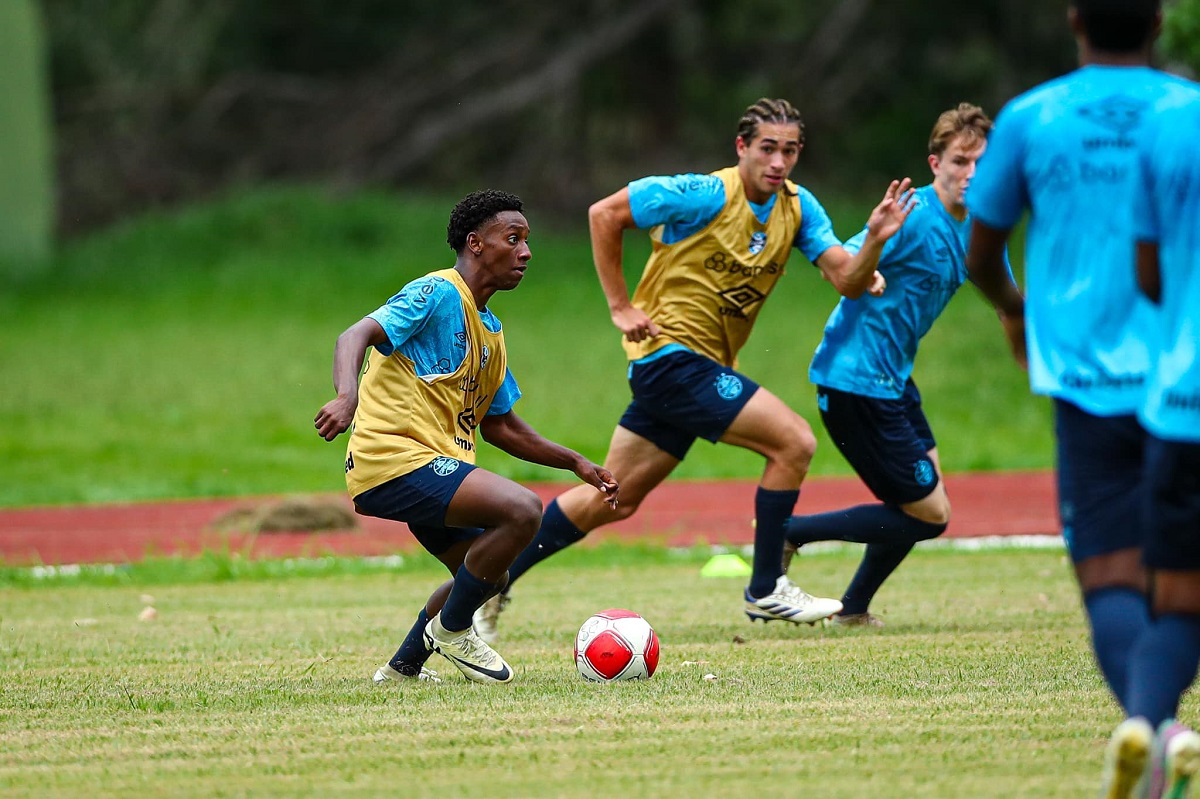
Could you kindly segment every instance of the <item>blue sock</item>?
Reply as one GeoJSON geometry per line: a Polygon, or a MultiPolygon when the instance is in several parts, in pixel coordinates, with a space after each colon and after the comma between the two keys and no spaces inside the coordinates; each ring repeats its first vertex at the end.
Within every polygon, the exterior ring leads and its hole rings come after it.
{"type": "Polygon", "coordinates": [[[946,530],[947,525],[925,522],[909,515],[896,506],[875,503],[825,513],[791,517],[786,524],[787,541],[798,546],[818,541],[834,540],[870,544],[909,544],[939,536],[946,530]]]}
{"type": "Polygon", "coordinates": [[[1130,684],[1130,661],[1136,644],[1149,628],[1151,622],[1147,599],[1141,592],[1129,587],[1114,586],[1087,592],[1083,598],[1091,629],[1093,650],[1102,675],[1122,708],[1128,710],[1128,688],[1130,684]]]}
{"type": "Polygon", "coordinates": [[[782,574],[782,556],[784,540],[784,525],[794,510],[800,490],[770,490],[759,486],[756,492],[755,503],[756,524],[754,542],[753,571],[748,589],[750,596],[757,598],[770,594],[775,588],[777,580],[782,574]]]}
{"type": "Polygon", "coordinates": [[[408,676],[416,676],[432,653],[426,649],[423,634],[429,618],[424,607],[420,611],[416,621],[397,651],[389,661],[389,665],[397,671],[408,676]]]}
{"type": "Polygon", "coordinates": [[[459,567],[454,577],[454,584],[440,613],[440,622],[442,627],[449,632],[458,632],[468,629],[471,625],[474,612],[491,596],[499,589],[497,585],[485,582],[469,572],[465,564],[459,567]]]}
{"type": "Polygon", "coordinates": [[[580,530],[562,513],[556,498],[545,509],[539,529],[533,540],[517,557],[509,569],[509,586],[536,564],[585,537],[587,533],[580,530]]]}
{"type": "Polygon", "coordinates": [[[842,600],[843,606],[841,613],[846,615],[866,613],[871,601],[883,583],[897,568],[914,546],[910,543],[874,543],[868,544],[861,563],[842,600]]]}
{"type": "Polygon", "coordinates": [[[1140,636],[1129,660],[1128,714],[1144,716],[1155,729],[1166,719],[1175,717],[1181,697],[1195,679],[1200,658],[1200,616],[1180,614],[1165,614],[1151,621],[1146,631],[1140,636]]]}

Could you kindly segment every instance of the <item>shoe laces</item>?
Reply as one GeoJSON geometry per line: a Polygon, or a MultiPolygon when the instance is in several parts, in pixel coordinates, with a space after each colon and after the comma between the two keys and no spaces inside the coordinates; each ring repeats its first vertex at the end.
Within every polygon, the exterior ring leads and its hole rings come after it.
{"type": "Polygon", "coordinates": [[[497,655],[478,635],[473,628],[469,628],[459,637],[446,642],[460,652],[467,659],[490,666],[495,662],[497,655]]]}
{"type": "Polygon", "coordinates": [[[777,584],[775,593],[788,601],[793,602],[798,604],[810,601],[812,597],[791,581],[784,575],[777,584]]]}

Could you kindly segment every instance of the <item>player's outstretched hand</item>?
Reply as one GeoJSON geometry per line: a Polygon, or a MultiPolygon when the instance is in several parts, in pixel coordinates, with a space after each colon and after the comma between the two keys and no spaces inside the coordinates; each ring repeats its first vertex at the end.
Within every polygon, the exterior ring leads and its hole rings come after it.
{"type": "Polygon", "coordinates": [[[626,339],[632,342],[639,342],[659,335],[661,331],[657,324],[641,309],[630,305],[621,309],[613,311],[611,317],[615,326],[622,331],[626,339]]]}
{"type": "Polygon", "coordinates": [[[589,461],[583,460],[574,471],[580,479],[596,488],[605,495],[604,502],[612,508],[616,509],[618,502],[619,484],[613,475],[605,468],[589,461]]]}
{"type": "Polygon", "coordinates": [[[906,177],[902,180],[892,180],[881,202],[873,209],[867,224],[869,232],[882,241],[886,241],[899,230],[916,204],[915,190],[911,188],[911,179],[906,177]]]}
{"type": "Polygon", "coordinates": [[[357,404],[356,398],[349,398],[337,397],[324,405],[315,417],[315,426],[319,435],[327,441],[332,441],[339,435],[347,430],[352,422],[357,404]]]}
{"type": "Polygon", "coordinates": [[[868,293],[872,296],[877,297],[882,296],[887,286],[886,278],[877,269],[873,274],[871,283],[868,289],[868,293]]]}

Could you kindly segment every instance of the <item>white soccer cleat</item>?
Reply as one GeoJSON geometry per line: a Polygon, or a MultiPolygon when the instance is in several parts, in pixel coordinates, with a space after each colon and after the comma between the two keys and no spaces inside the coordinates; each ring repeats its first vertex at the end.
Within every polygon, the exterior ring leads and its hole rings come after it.
{"type": "Polygon", "coordinates": [[[1149,796],[1155,799],[1186,799],[1192,779],[1200,769],[1200,734],[1184,725],[1169,719],[1162,723],[1155,738],[1152,753],[1151,778],[1149,796]]]}
{"type": "Polygon", "coordinates": [[[507,683],[512,681],[514,674],[511,668],[498,653],[480,638],[472,626],[463,631],[451,633],[442,627],[439,613],[427,624],[424,635],[427,647],[451,661],[468,680],[481,683],[507,683]]]}
{"type": "Polygon", "coordinates": [[[834,599],[815,597],[805,592],[797,586],[785,574],[778,577],[774,590],[767,596],[755,599],[745,592],[745,612],[752,621],[761,618],[764,622],[774,620],[783,620],[795,623],[807,623],[811,624],[840,612],[843,607],[841,602],[834,599]]]}
{"type": "Polygon", "coordinates": [[[510,601],[509,594],[501,592],[490,598],[479,608],[475,612],[473,616],[473,626],[476,632],[484,642],[490,644],[495,642],[498,638],[498,618],[505,609],[510,601]]]}
{"type": "Polygon", "coordinates": [[[1142,718],[1130,718],[1121,723],[1114,731],[1107,746],[1102,780],[1101,799],[1131,799],[1141,793],[1141,783],[1145,775],[1154,733],[1147,721],[1142,718]]]}
{"type": "Polygon", "coordinates": [[[376,670],[372,679],[375,684],[380,684],[390,681],[403,682],[413,680],[437,683],[443,682],[437,672],[422,665],[419,673],[415,675],[404,674],[396,670],[388,663],[376,670]]]}

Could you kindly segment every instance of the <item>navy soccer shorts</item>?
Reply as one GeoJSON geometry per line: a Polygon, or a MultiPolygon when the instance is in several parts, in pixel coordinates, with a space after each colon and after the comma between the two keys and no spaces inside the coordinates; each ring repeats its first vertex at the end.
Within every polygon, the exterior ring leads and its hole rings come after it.
{"type": "Polygon", "coordinates": [[[447,457],[437,457],[426,465],[360,493],[352,500],[359,511],[370,516],[407,523],[414,536],[423,547],[433,555],[441,554],[458,542],[475,538],[483,532],[483,528],[467,528],[447,527],[444,523],[447,508],[463,481],[476,467],[472,464],[447,457]]]}
{"type": "Polygon", "coordinates": [[[633,398],[618,424],[647,440],[681,461],[697,437],[713,442],[718,441],[760,386],[753,380],[706,357],[690,351],[675,351],[668,354],[631,363],[628,376],[633,398]]]}
{"type": "Polygon", "coordinates": [[[1144,537],[1144,560],[1147,566],[1154,569],[1181,570],[1200,570],[1200,444],[1165,441],[1148,434],[1146,443],[1142,508],[1144,537]]]}
{"type": "Polygon", "coordinates": [[[917,501],[931,494],[938,484],[938,472],[928,454],[937,444],[922,409],[920,392],[910,378],[901,397],[897,399],[875,398],[818,386],[817,398],[823,424],[840,452],[876,497],[886,504],[901,505],[917,501]]]}
{"type": "Polygon", "coordinates": [[[1057,444],[1059,512],[1065,542],[1074,563],[1125,549],[1142,547],[1143,542],[1140,508],[1146,434],[1133,415],[1106,417],[1093,415],[1062,399],[1054,399],[1054,409],[1057,444]]]}

